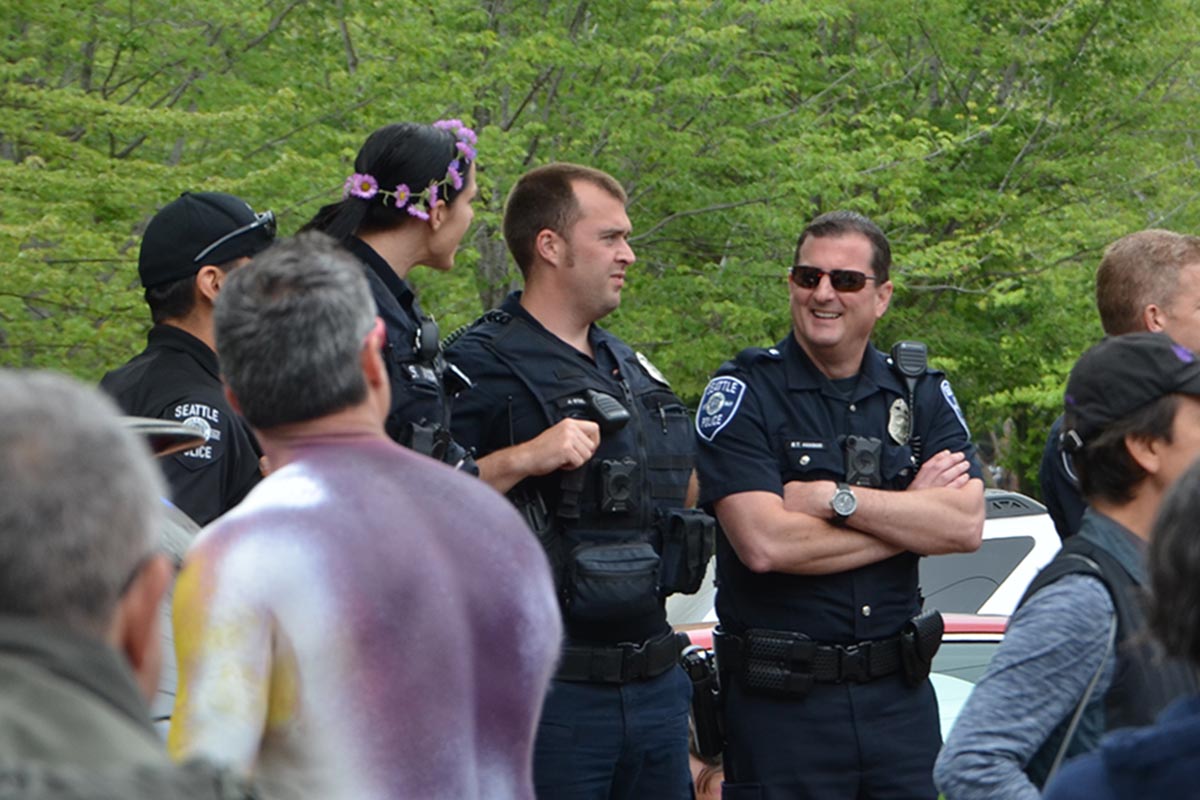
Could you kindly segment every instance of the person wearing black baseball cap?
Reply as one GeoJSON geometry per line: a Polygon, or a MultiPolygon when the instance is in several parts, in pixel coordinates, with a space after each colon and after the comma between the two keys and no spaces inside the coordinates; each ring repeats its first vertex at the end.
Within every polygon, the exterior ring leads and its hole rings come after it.
{"type": "Polygon", "coordinates": [[[1196,674],[1182,662],[1166,658],[1147,634],[1143,606],[1147,541],[1166,491],[1200,454],[1200,357],[1162,333],[1141,332],[1106,338],[1083,354],[1070,373],[1064,398],[1063,449],[1072,453],[1087,507],[1078,533],[1067,539],[1061,551],[1033,581],[1009,623],[1004,640],[961,713],[934,769],[937,785],[949,798],[1034,797],[1064,759],[1092,750],[1103,731],[1148,724],[1175,698],[1197,692],[1196,674]]]}
{"type": "Polygon", "coordinates": [[[246,424],[233,412],[224,396],[213,334],[213,304],[228,273],[271,245],[276,235],[275,217],[271,211],[257,213],[243,199],[220,192],[185,193],[159,210],[146,227],[139,254],[138,271],[153,322],[144,351],[125,365],[106,374],[100,384],[128,414],[174,420],[193,426],[206,436],[205,444],[161,461],[175,504],[200,524],[206,524],[238,503],[262,477],[259,448],[246,424]]]}

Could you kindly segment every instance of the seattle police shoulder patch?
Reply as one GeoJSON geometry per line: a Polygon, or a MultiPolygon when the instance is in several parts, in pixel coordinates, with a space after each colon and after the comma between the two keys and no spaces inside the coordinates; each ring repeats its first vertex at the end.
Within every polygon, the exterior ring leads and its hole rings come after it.
{"type": "Polygon", "coordinates": [[[718,433],[731,422],[738,410],[746,390],[746,384],[737,377],[722,376],[711,379],[701,399],[696,417],[696,430],[699,436],[711,442],[718,433]]]}
{"type": "Polygon", "coordinates": [[[940,385],[941,391],[947,402],[955,414],[958,420],[969,438],[971,437],[971,433],[960,406],[947,379],[943,379],[940,385]]]}

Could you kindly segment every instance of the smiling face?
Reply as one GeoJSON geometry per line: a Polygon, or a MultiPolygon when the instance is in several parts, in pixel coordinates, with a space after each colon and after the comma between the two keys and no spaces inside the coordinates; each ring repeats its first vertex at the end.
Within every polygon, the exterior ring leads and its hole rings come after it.
{"type": "MultiPolygon", "coordinates": [[[[880,285],[870,279],[859,292],[839,292],[834,290],[828,276],[823,276],[814,289],[803,289],[789,279],[790,301],[795,336],[799,344],[828,378],[844,378],[856,374],[876,320],[887,310],[893,288],[890,280],[880,285]]],[[[807,238],[801,246],[795,263],[825,270],[854,270],[873,277],[871,265],[872,244],[865,235],[853,232],[835,236],[807,238]]]]}
{"type": "Polygon", "coordinates": [[[576,181],[572,183],[581,215],[562,238],[565,244],[562,278],[567,283],[569,296],[580,312],[580,316],[593,322],[609,314],[619,306],[628,268],[636,259],[628,241],[631,224],[621,200],[590,182],[576,181]]]}

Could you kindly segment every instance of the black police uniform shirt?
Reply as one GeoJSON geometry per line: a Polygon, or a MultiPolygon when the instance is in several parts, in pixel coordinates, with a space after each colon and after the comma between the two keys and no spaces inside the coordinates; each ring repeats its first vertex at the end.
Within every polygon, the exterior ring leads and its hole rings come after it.
{"type": "MultiPolygon", "coordinates": [[[[386,335],[385,361],[388,369],[391,389],[391,406],[385,426],[390,437],[405,444],[406,429],[409,423],[425,426],[440,426],[449,430],[450,405],[442,380],[433,360],[423,360],[420,355],[422,322],[428,320],[411,288],[374,249],[360,239],[351,237],[344,245],[367,267],[365,272],[378,313],[385,323],[386,335]]],[[[425,345],[434,348],[439,344],[435,341],[425,345]]]]}
{"type": "Polygon", "coordinates": [[[146,349],[125,365],[106,374],[100,384],[126,414],[171,420],[192,426],[204,434],[207,440],[196,448],[158,459],[176,505],[203,526],[240,502],[261,478],[260,449],[247,424],[231,410],[225,398],[217,357],[205,343],[178,327],[158,324],[149,331],[146,349]]]}
{"type": "MultiPolygon", "coordinates": [[[[848,435],[881,439],[880,488],[902,491],[911,483],[921,465],[913,457],[913,435],[919,437],[921,461],[943,450],[966,453],[973,478],[982,476],[967,426],[947,379],[932,370],[918,380],[915,392],[915,418],[908,406],[908,389],[889,365],[887,356],[868,345],[857,381],[832,382],[815,366],[791,334],[773,349],[750,348],[722,366],[707,386],[696,417],[697,465],[701,487],[700,506],[707,508],[725,496],[750,491],[767,491],[783,496],[784,483],[794,480],[846,480],[845,440],[848,435]]],[[[717,541],[718,584],[717,611],[723,627],[732,634],[755,628],[801,632],[818,642],[845,644],[894,636],[920,609],[917,554],[909,552],[839,574],[806,576],[778,573],[755,574],[742,564],[722,532],[717,541]]]]}
{"type": "MultiPolygon", "coordinates": [[[[594,359],[565,343],[549,331],[520,305],[520,291],[511,293],[496,312],[492,312],[449,346],[449,355],[472,379],[473,387],[455,397],[453,412],[456,439],[474,449],[475,458],[531,440],[565,416],[550,419],[545,408],[524,381],[537,380],[538,391],[551,400],[569,392],[577,396],[581,384],[618,398],[634,417],[622,432],[628,436],[604,437],[593,459],[629,457],[642,462],[646,456],[632,445],[627,452],[613,452],[614,441],[628,443],[636,435],[668,441],[682,452],[670,488],[653,482],[663,480],[642,472],[642,496],[657,495],[646,503],[645,515],[652,516],[656,507],[681,508],[692,466],[694,446],[689,413],[657,370],[618,338],[593,323],[588,335],[594,359]],[[545,356],[527,359],[525,375],[518,375],[489,349],[490,340],[519,319],[528,325],[545,356]],[[489,322],[487,317],[512,318],[514,322],[489,322]]],[[[564,620],[568,642],[605,644],[644,641],[668,631],[663,600],[658,598],[649,612],[596,626],[578,623],[567,614],[564,620]]],[[[553,519],[562,496],[563,471],[526,478],[507,494],[519,508],[536,493],[545,500],[549,517],[553,519]]]]}

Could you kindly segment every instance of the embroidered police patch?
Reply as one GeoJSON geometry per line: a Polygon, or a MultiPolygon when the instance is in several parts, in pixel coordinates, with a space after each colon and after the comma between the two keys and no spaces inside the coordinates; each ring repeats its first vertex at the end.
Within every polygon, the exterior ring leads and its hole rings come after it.
{"type": "Polygon", "coordinates": [[[745,383],[737,378],[724,376],[711,379],[702,397],[696,417],[696,430],[699,436],[711,442],[717,434],[732,421],[738,410],[746,389],[745,383]]]}
{"type": "Polygon", "coordinates": [[[176,406],[173,412],[175,418],[204,437],[205,443],[180,454],[183,458],[205,461],[211,461],[220,454],[221,431],[219,427],[220,421],[220,410],[205,404],[195,403],[184,403],[176,406]]]}
{"type": "Polygon", "coordinates": [[[961,409],[948,380],[944,379],[940,385],[941,392],[952,409],[967,435],[969,439],[971,434],[967,423],[961,409]]]}

